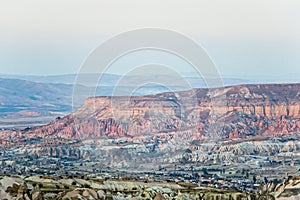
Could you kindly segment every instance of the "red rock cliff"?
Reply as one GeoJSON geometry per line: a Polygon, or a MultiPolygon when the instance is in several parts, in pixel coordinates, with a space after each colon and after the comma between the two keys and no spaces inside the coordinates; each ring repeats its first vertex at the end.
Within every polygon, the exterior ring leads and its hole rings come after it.
{"type": "Polygon", "coordinates": [[[190,91],[186,91],[173,93],[165,93],[154,95],[134,97],[102,97],[88,98],[82,107],[73,113],[61,119],[57,119],[51,123],[47,125],[27,131],[28,134],[37,134],[43,137],[51,137],[51,136],[68,138],[87,137],[115,137],[126,136],[128,137],[165,132],[169,132],[186,131],[199,138],[207,138],[213,132],[224,138],[231,137],[239,137],[263,134],[291,134],[299,132],[300,128],[299,109],[300,111],[300,84],[283,84],[277,85],[245,85],[214,89],[195,89],[190,91]]]}

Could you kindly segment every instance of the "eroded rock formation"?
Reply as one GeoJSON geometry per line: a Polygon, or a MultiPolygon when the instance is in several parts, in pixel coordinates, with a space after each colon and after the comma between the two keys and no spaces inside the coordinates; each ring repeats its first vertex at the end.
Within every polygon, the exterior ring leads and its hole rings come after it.
{"type": "Polygon", "coordinates": [[[272,135],[277,134],[292,134],[300,131],[300,84],[285,84],[281,85],[250,85],[236,86],[214,89],[195,89],[190,91],[186,91],[173,93],[164,93],[150,96],[126,97],[102,97],[88,98],[82,107],[73,113],[63,118],[58,119],[47,125],[26,131],[26,133],[38,135],[42,137],[48,137],[52,135],[59,137],[69,138],[88,137],[113,137],[126,136],[130,137],[140,135],[168,132],[189,131],[195,134],[195,137],[202,138],[209,137],[209,132],[215,132],[222,138],[247,136],[252,135],[268,134],[272,135]]]}
{"type": "Polygon", "coordinates": [[[85,102],[83,106],[73,113],[63,118],[60,118],[47,125],[25,131],[26,134],[38,135],[43,138],[52,136],[66,138],[99,137],[130,137],[151,134],[169,132],[188,131],[194,134],[194,137],[201,139],[209,138],[211,133],[217,134],[219,138],[229,138],[262,135],[292,134],[300,131],[299,110],[300,112],[300,84],[282,84],[280,85],[245,85],[214,89],[196,89],[187,91],[172,93],[164,93],[150,96],[118,97],[102,97],[88,98],[85,102]]]}

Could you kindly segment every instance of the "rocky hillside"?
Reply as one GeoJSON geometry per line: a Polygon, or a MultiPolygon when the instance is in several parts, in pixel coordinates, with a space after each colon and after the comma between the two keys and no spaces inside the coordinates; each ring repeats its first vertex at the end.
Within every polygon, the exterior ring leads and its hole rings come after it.
{"type": "Polygon", "coordinates": [[[214,89],[196,89],[173,93],[163,93],[155,95],[126,97],[102,97],[90,98],[85,101],[84,105],[75,112],[63,118],[58,118],[48,125],[24,131],[31,136],[37,135],[43,137],[83,138],[90,137],[132,137],[136,136],[160,133],[181,132],[192,133],[192,137],[196,139],[219,138],[229,138],[253,136],[258,135],[270,135],[291,134],[298,133],[300,129],[300,121],[299,117],[300,103],[300,84],[281,84],[279,85],[245,85],[214,89]]]}

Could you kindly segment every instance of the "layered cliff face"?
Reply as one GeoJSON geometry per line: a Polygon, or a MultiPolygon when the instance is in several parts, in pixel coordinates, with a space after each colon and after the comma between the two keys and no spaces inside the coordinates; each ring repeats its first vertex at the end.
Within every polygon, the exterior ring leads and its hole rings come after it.
{"type": "Polygon", "coordinates": [[[161,133],[180,132],[186,132],[191,133],[193,138],[204,139],[213,137],[226,138],[241,137],[259,135],[292,134],[300,131],[300,84],[282,84],[280,85],[245,85],[214,89],[196,89],[187,91],[172,93],[171,92],[148,96],[120,97],[97,97],[87,99],[83,106],[73,113],[63,118],[60,118],[47,125],[24,131],[30,135],[38,135],[46,138],[51,136],[67,138],[110,137],[129,137],[142,136],[161,133]]]}

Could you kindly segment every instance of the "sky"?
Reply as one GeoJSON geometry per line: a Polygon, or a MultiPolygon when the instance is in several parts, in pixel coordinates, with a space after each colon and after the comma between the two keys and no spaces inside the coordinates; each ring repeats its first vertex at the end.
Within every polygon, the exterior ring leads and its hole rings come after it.
{"type": "MultiPolygon", "coordinates": [[[[87,56],[103,42],[117,34],[139,28],[154,27],[173,30],[181,33],[193,39],[205,49],[215,64],[221,75],[238,78],[265,77],[275,78],[286,75],[300,76],[300,11],[300,1],[296,0],[218,0],[209,0],[205,1],[199,0],[153,0],[149,1],[141,0],[100,0],[96,1],[88,0],[46,0],[42,1],[36,0],[0,0],[0,74],[16,74],[45,75],[77,73],[87,56]]],[[[117,62],[110,72],[115,73],[120,73],[120,68],[137,59],[141,62],[150,60],[148,54],[157,59],[171,59],[175,69],[181,63],[167,56],[146,52],[142,55],[133,55],[129,58],[117,62]]],[[[188,71],[188,67],[182,70],[188,71]]]]}

